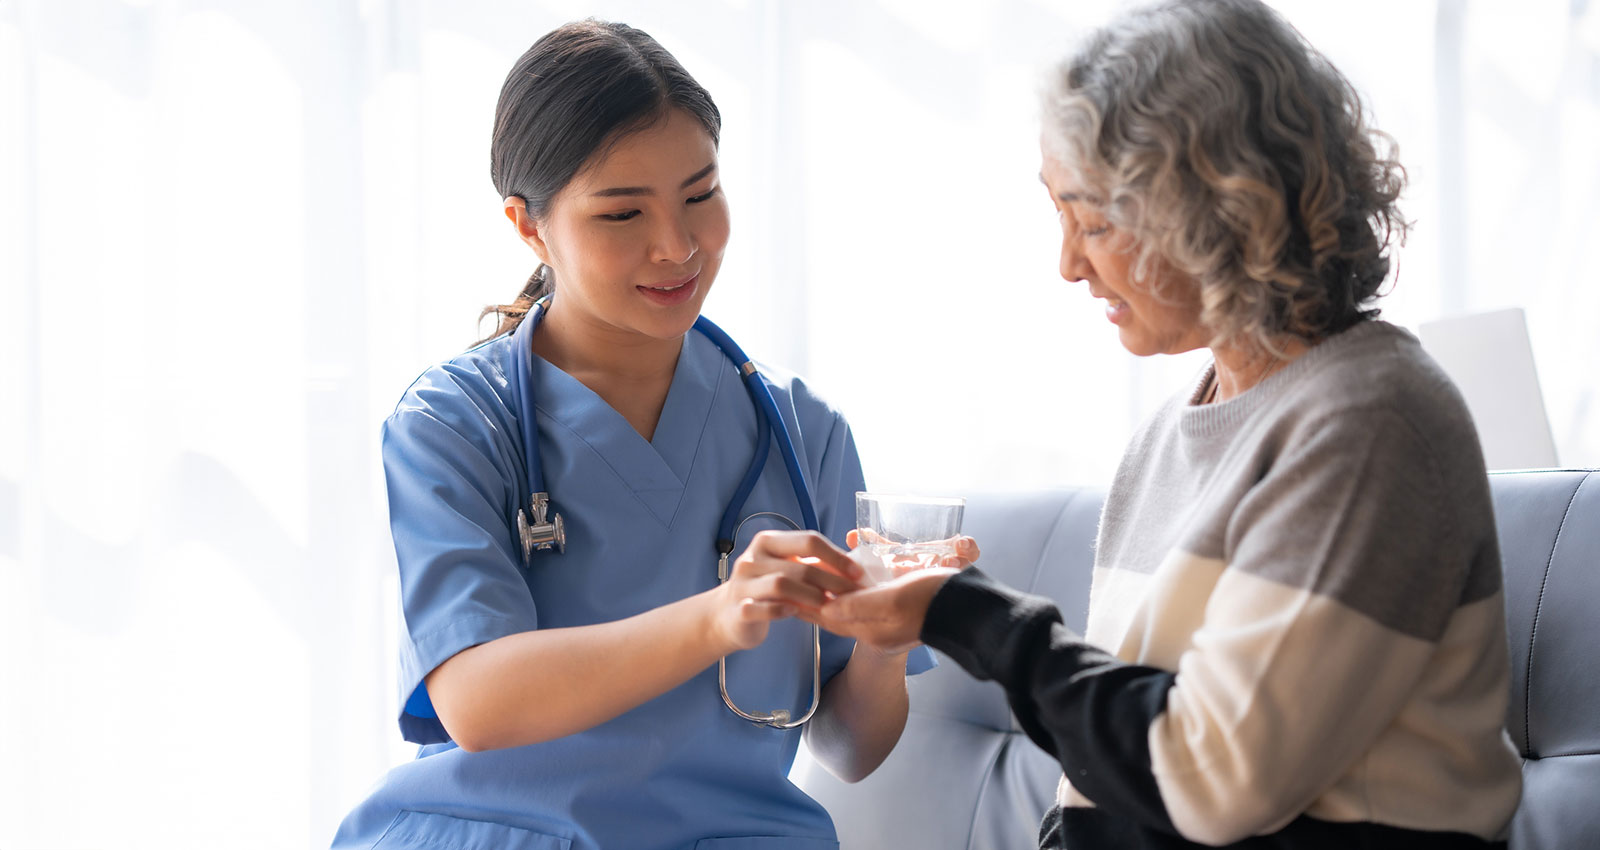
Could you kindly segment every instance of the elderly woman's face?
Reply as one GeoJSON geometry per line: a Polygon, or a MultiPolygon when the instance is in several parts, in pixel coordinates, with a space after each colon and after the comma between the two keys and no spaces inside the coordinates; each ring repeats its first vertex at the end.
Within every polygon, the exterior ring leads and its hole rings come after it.
{"type": "Polygon", "coordinates": [[[1206,346],[1210,336],[1200,324],[1201,305],[1197,283],[1172,272],[1162,274],[1154,292],[1151,281],[1134,282],[1131,268],[1136,254],[1129,236],[1120,233],[1107,221],[1101,200],[1080,186],[1075,175],[1046,151],[1040,174],[1057,210],[1062,230],[1060,272],[1066,280],[1087,282],[1091,296],[1106,300],[1106,317],[1117,326],[1121,343],[1134,355],[1174,354],[1206,346]]]}

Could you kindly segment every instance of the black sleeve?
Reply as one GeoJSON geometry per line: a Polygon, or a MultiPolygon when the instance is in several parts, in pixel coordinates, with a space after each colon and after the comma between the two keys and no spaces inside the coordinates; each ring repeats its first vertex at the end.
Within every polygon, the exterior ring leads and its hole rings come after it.
{"type": "Polygon", "coordinates": [[[1151,771],[1148,738],[1151,723],[1165,710],[1167,693],[1176,675],[1156,668],[1125,663],[1090,645],[1062,624],[1059,612],[1050,599],[1021,593],[996,582],[976,568],[968,568],[947,581],[932,601],[920,636],[924,643],[950,657],[977,679],[996,681],[1004,690],[1013,713],[1028,737],[1058,760],[1072,786],[1107,812],[1176,835],[1151,771]]]}

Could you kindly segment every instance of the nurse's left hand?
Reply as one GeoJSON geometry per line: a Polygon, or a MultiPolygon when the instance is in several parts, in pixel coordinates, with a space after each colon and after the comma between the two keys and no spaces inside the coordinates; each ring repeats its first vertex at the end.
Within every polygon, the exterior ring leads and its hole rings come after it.
{"type": "Polygon", "coordinates": [[[849,593],[860,587],[865,572],[846,553],[820,534],[810,531],[765,531],[756,535],[744,552],[734,563],[728,581],[712,591],[723,595],[721,626],[733,645],[741,649],[753,647],[764,640],[771,621],[798,615],[808,619],[832,596],[849,593]]]}
{"type": "Polygon", "coordinates": [[[903,574],[892,581],[839,596],[826,602],[816,614],[817,624],[833,633],[852,638],[860,643],[884,653],[904,653],[920,644],[920,634],[931,601],[945,582],[960,570],[949,567],[933,567],[903,574]]]}

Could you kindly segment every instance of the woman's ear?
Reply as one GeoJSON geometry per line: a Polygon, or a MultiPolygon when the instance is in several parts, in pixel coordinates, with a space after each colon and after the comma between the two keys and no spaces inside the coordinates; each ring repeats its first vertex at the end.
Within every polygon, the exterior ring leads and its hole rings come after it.
{"type": "Polygon", "coordinates": [[[504,201],[504,212],[516,229],[520,238],[531,247],[542,263],[549,264],[550,258],[541,223],[529,213],[524,199],[518,196],[507,196],[504,201]]]}

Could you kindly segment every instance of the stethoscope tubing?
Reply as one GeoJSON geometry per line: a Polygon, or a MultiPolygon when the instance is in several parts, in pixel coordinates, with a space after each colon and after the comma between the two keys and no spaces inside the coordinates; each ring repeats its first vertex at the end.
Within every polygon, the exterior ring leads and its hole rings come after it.
{"type": "Polygon", "coordinates": [[[524,467],[530,494],[546,493],[539,450],[532,378],[532,334],[548,305],[549,296],[534,301],[513,335],[513,358],[515,375],[511,384],[519,402],[519,425],[524,456],[524,467]]]}
{"type": "MultiPolygon", "coordinates": [[[[717,532],[718,582],[729,579],[728,559],[742,524],[758,517],[772,517],[797,530],[802,527],[777,512],[757,512],[740,521],[738,516],[755,487],[768,461],[773,435],[777,432],[779,449],[801,511],[804,528],[820,532],[820,524],[791,433],[762,374],[729,335],[703,315],[696,320],[693,328],[705,336],[734,364],[751,397],[757,422],[757,447],[751,463],[725,511],[717,532]]],[[[513,335],[513,390],[517,399],[527,481],[537,523],[543,523],[546,507],[554,521],[556,547],[564,550],[565,539],[561,519],[548,496],[539,451],[532,376],[532,333],[550,304],[549,294],[533,303],[513,335]]],[[[719,660],[719,687],[723,701],[732,712],[748,721],[782,730],[797,728],[811,719],[820,702],[820,629],[813,624],[812,658],[813,690],[811,704],[802,717],[793,720],[786,708],[767,713],[750,713],[738,707],[727,689],[726,656],[719,660]]],[[[524,558],[531,557],[531,543],[524,541],[524,558]]],[[[524,515],[519,507],[519,524],[524,515]]]]}
{"type": "Polygon", "coordinates": [[[738,515],[760,476],[770,450],[771,434],[781,429],[783,437],[777,442],[801,510],[803,527],[820,532],[820,526],[793,440],[763,376],[750,359],[727,333],[706,317],[700,316],[693,326],[715,344],[737,368],[753,401],[757,414],[758,446],[752,463],[724,514],[718,535],[719,545],[724,541],[731,547],[738,515]]]}

